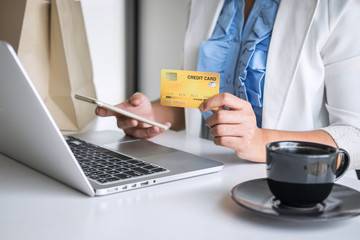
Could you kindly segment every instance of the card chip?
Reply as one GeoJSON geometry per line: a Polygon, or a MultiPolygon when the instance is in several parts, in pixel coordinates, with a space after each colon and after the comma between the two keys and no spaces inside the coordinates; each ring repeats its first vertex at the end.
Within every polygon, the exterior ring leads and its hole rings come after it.
{"type": "Polygon", "coordinates": [[[175,72],[166,72],[166,80],[173,81],[177,81],[177,73],[175,72]]]}

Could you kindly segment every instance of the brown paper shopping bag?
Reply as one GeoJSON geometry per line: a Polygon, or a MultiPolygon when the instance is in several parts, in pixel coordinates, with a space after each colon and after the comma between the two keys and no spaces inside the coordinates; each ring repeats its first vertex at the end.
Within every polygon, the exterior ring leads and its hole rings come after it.
{"type": "Polygon", "coordinates": [[[50,33],[49,29],[50,23],[50,2],[39,0],[0,0],[0,39],[10,43],[18,54],[21,61],[30,77],[33,81],[43,100],[45,100],[48,94],[48,87],[50,68],[50,62],[49,39],[50,33]]]}
{"type": "Polygon", "coordinates": [[[6,40],[13,45],[18,54],[21,61],[28,73],[57,124],[61,130],[79,130],[87,124],[94,116],[94,107],[88,104],[81,103],[74,99],[74,94],[78,93],[90,96],[95,97],[95,90],[92,75],[92,68],[82,12],[80,2],[71,0],[52,0],[50,5],[50,1],[40,0],[0,0],[0,39],[6,40]],[[10,11],[14,14],[5,14],[10,11]]]}
{"type": "Polygon", "coordinates": [[[74,130],[81,128],[91,120],[94,116],[94,106],[86,104],[74,99],[74,94],[77,93],[95,97],[95,91],[92,72],[92,67],[87,39],[82,12],[80,2],[71,0],[52,0],[51,12],[50,41],[50,71],[49,94],[50,98],[47,99],[46,103],[49,107],[54,118],[61,121],[61,129],[74,130]]]}

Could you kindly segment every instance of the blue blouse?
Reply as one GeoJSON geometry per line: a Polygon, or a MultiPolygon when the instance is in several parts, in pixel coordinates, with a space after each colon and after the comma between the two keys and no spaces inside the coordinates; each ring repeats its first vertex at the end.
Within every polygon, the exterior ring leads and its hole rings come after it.
{"type": "MultiPolygon", "coordinates": [[[[263,98],[265,75],[267,55],[270,42],[272,29],[280,0],[256,0],[245,24],[244,22],[244,0],[225,0],[223,7],[214,30],[210,39],[201,43],[198,60],[197,70],[204,72],[216,72],[220,73],[220,92],[228,92],[250,102],[255,113],[258,127],[262,126],[262,114],[263,98]]],[[[205,120],[212,112],[211,111],[202,114],[205,120]]]]}

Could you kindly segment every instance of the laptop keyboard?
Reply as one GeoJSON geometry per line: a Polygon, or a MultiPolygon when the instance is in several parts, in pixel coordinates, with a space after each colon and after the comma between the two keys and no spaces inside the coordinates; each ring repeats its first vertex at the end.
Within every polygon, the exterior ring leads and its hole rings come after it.
{"type": "Polygon", "coordinates": [[[133,178],[156,174],[169,171],[168,170],[159,166],[142,161],[101,147],[70,136],[65,138],[71,150],[75,156],[87,177],[101,184],[106,184],[126,180],[133,178]]]}

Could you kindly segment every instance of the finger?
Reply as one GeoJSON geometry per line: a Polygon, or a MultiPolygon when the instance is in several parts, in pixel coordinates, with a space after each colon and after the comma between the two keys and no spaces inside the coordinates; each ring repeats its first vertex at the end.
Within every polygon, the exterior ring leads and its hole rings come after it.
{"type": "Polygon", "coordinates": [[[239,148],[240,145],[241,147],[242,138],[240,137],[226,136],[222,136],[224,137],[215,137],[214,139],[214,143],[217,145],[227,147],[235,150],[239,148]]]}
{"type": "Polygon", "coordinates": [[[225,136],[234,137],[240,137],[253,136],[256,130],[253,126],[245,123],[241,124],[220,124],[210,128],[210,135],[216,137],[221,137],[225,136]]]}
{"type": "Polygon", "coordinates": [[[148,128],[133,128],[127,129],[126,128],[125,133],[134,137],[142,139],[146,139],[151,138],[163,132],[159,127],[155,126],[148,128]]]}
{"type": "Polygon", "coordinates": [[[240,111],[219,110],[218,110],[208,117],[206,120],[207,125],[210,127],[214,126],[218,124],[236,124],[244,122],[246,114],[245,114],[241,111],[240,111]]]}
{"type": "MultiPolygon", "coordinates": [[[[136,106],[143,104],[141,103],[147,98],[141,93],[134,93],[130,98],[123,102],[115,106],[115,107],[127,110],[127,111],[130,109],[126,109],[136,106]]],[[[101,107],[97,107],[95,110],[96,115],[104,117],[109,116],[118,116],[119,114],[107,109],[101,107]]]]}
{"type": "MultiPolygon", "coordinates": [[[[157,126],[156,125],[152,125],[148,123],[143,123],[145,122],[138,121],[137,127],[142,128],[149,128],[153,126],[157,126]]],[[[169,128],[171,127],[171,123],[170,122],[166,122],[163,124],[169,127],[169,128]]]]}
{"type": "Polygon", "coordinates": [[[221,110],[228,110],[226,107],[222,106],[219,107],[215,109],[211,109],[212,113],[215,113],[221,110]]]}
{"type": "Polygon", "coordinates": [[[137,127],[139,124],[139,122],[137,120],[129,118],[123,117],[117,117],[117,124],[118,128],[124,129],[125,131],[125,129],[137,127]]]}
{"type": "MultiPolygon", "coordinates": [[[[129,123],[126,128],[123,128],[125,133],[134,137],[139,138],[145,139],[153,137],[159,134],[164,132],[166,130],[160,128],[156,126],[148,127],[150,128],[142,128],[136,123],[129,123]]],[[[164,125],[166,125],[170,128],[171,127],[171,123],[169,122],[165,122],[164,125]]],[[[125,125],[121,125],[122,128],[125,125]]]]}
{"type": "Polygon", "coordinates": [[[208,99],[203,103],[199,106],[200,111],[204,112],[219,107],[227,107],[231,109],[243,109],[243,108],[248,106],[248,102],[229,93],[220,93],[208,99]]]}
{"type": "Polygon", "coordinates": [[[139,122],[138,126],[142,128],[148,128],[152,126],[153,125],[151,125],[147,123],[141,122],[139,120],[139,122]]]}
{"type": "Polygon", "coordinates": [[[101,107],[97,107],[95,110],[95,114],[102,117],[111,116],[117,116],[117,113],[114,112],[110,110],[105,109],[101,107]]]}
{"type": "Polygon", "coordinates": [[[144,94],[137,92],[133,94],[128,100],[129,104],[131,104],[133,106],[138,106],[142,104],[146,98],[144,94]]]}
{"type": "Polygon", "coordinates": [[[211,136],[217,137],[222,136],[243,136],[243,134],[239,128],[240,128],[240,124],[220,124],[213,127],[211,127],[209,132],[211,136]]]}
{"type": "MultiPolygon", "coordinates": [[[[95,110],[95,114],[99,116],[105,117],[108,116],[120,116],[120,114],[108,109],[104,108],[98,106],[95,110]]],[[[127,104],[126,102],[130,101],[128,100],[120,104],[114,106],[118,108],[125,109],[125,111],[127,107],[131,105],[129,103],[127,104]]]]}

